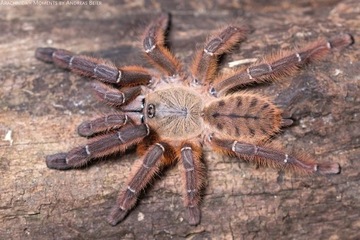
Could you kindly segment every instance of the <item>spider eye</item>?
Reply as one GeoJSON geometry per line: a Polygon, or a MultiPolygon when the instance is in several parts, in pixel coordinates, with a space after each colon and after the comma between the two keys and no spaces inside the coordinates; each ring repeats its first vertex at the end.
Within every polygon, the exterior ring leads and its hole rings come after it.
{"type": "Polygon", "coordinates": [[[208,135],[208,140],[211,142],[213,138],[213,135],[215,134],[212,133],[208,135]]]}
{"type": "Polygon", "coordinates": [[[140,117],[141,123],[144,123],[144,115],[141,115],[140,117]]]}
{"type": "Polygon", "coordinates": [[[197,78],[193,78],[191,84],[192,86],[196,87],[203,86],[203,83],[197,78]]]}
{"type": "Polygon", "coordinates": [[[153,104],[149,104],[147,108],[147,114],[149,118],[153,118],[155,115],[155,106],[153,104]]]}
{"type": "Polygon", "coordinates": [[[145,99],[144,97],[141,101],[141,108],[143,109],[145,105],[145,99]]]}
{"type": "Polygon", "coordinates": [[[217,93],[214,87],[212,87],[209,89],[209,93],[214,96],[216,97],[217,95],[217,93]]]}

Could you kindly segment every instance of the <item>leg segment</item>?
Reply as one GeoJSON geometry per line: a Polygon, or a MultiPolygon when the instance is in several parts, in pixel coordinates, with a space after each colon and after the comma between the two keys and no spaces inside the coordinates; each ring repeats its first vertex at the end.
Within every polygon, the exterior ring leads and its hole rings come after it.
{"type": "Polygon", "coordinates": [[[119,128],[125,125],[126,125],[129,120],[129,117],[125,114],[111,114],[90,121],[86,121],[82,123],[79,125],[77,130],[79,135],[85,137],[89,137],[95,134],[107,131],[107,130],[119,128]]]}
{"type": "Polygon", "coordinates": [[[35,53],[35,57],[40,60],[45,62],[52,63],[60,67],[71,70],[80,75],[94,78],[106,83],[115,84],[123,86],[134,85],[139,85],[148,84],[151,79],[151,75],[144,68],[137,66],[130,66],[124,67],[119,69],[112,64],[102,59],[96,59],[91,57],[80,55],[76,55],[73,53],[66,50],[61,49],[49,48],[38,48],[35,53]]]}
{"type": "Polygon", "coordinates": [[[170,76],[175,75],[179,73],[181,68],[180,63],[174,56],[165,46],[164,40],[164,36],[169,20],[168,15],[164,14],[150,24],[147,28],[144,35],[143,40],[143,47],[146,55],[151,63],[155,66],[161,71],[170,76]]]}
{"type": "Polygon", "coordinates": [[[52,155],[46,157],[46,163],[48,167],[53,169],[64,170],[78,167],[82,166],[88,162],[92,159],[97,158],[111,154],[117,152],[121,152],[125,151],[128,147],[137,143],[149,134],[149,129],[147,125],[143,124],[141,125],[131,125],[124,127],[119,130],[115,132],[111,132],[107,134],[97,137],[93,139],[87,144],[83,146],[77,147],[71,150],[67,153],[60,153],[52,155]]]}
{"type": "Polygon", "coordinates": [[[117,200],[116,205],[112,209],[110,214],[107,219],[111,225],[115,225],[124,219],[126,215],[131,209],[135,205],[137,198],[141,191],[150,181],[155,175],[158,171],[161,164],[161,159],[165,151],[164,143],[157,143],[151,147],[142,160],[142,164],[137,167],[134,174],[130,179],[125,190],[121,191],[117,200]]]}
{"type": "Polygon", "coordinates": [[[96,94],[100,99],[104,101],[110,105],[116,106],[120,106],[130,102],[131,101],[141,93],[141,88],[140,86],[124,88],[121,90],[115,89],[108,86],[104,84],[98,82],[94,82],[96,83],[93,83],[93,88],[96,94]]]}
{"type": "Polygon", "coordinates": [[[204,168],[200,160],[201,156],[201,148],[187,143],[182,146],[181,150],[181,154],[180,158],[182,162],[182,170],[184,182],[184,191],[185,189],[184,198],[184,203],[186,208],[188,219],[190,225],[195,225],[199,224],[200,220],[201,214],[199,206],[200,198],[200,192],[203,182],[203,174],[204,168]]]}
{"type": "Polygon", "coordinates": [[[329,53],[331,48],[340,48],[345,47],[353,43],[353,39],[351,35],[347,34],[343,34],[328,41],[321,40],[314,42],[296,52],[284,51],[278,54],[267,57],[262,61],[247,68],[240,69],[229,75],[226,75],[214,81],[213,87],[209,90],[212,95],[223,95],[232,88],[250,83],[268,81],[272,81],[293,75],[300,67],[308,63],[317,61],[322,59],[329,53]]]}
{"type": "Polygon", "coordinates": [[[247,29],[243,27],[229,26],[223,30],[217,35],[213,37],[208,40],[203,49],[199,50],[195,55],[195,57],[191,67],[191,71],[193,76],[193,83],[198,84],[203,84],[212,80],[214,77],[217,70],[217,63],[218,57],[231,49],[235,44],[244,39],[247,32],[247,29]]]}
{"type": "Polygon", "coordinates": [[[230,140],[224,140],[217,138],[213,137],[211,141],[212,145],[216,148],[229,154],[234,154],[239,157],[248,161],[252,161],[260,165],[269,166],[283,169],[288,170],[299,173],[308,174],[318,173],[323,175],[332,174],[337,174],[340,172],[340,168],[339,164],[335,163],[316,163],[312,160],[304,157],[298,157],[286,154],[281,150],[275,148],[264,146],[260,146],[252,144],[230,140]]]}

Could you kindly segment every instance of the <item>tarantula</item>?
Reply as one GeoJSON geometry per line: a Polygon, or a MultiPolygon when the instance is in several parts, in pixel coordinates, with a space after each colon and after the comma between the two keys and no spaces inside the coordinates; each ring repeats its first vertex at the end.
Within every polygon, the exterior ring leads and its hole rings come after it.
{"type": "Polygon", "coordinates": [[[248,31],[246,27],[229,25],[208,39],[203,48],[196,51],[190,67],[187,70],[166,46],[164,37],[168,24],[168,15],[164,14],[159,17],[148,26],[142,38],[142,44],[145,55],[156,71],[137,66],[125,66],[119,68],[105,60],[75,54],[65,50],[52,48],[38,48],[35,55],[37,59],[55,64],[60,67],[69,69],[78,74],[99,80],[92,84],[94,91],[99,98],[119,110],[116,114],[111,114],[89,121],[81,123],[78,128],[79,135],[90,138],[87,144],[74,148],[66,153],[59,153],[45,157],[48,168],[63,170],[80,167],[93,159],[124,151],[131,146],[136,145],[142,157],[135,166],[125,188],[121,191],[107,220],[110,224],[115,225],[124,219],[127,214],[134,206],[140,193],[161,168],[177,161],[181,162],[183,179],[184,201],[189,224],[196,225],[200,222],[200,212],[199,205],[201,192],[204,182],[204,166],[202,162],[202,148],[206,145],[216,151],[243,159],[261,165],[270,166],[301,173],[338,174],[341,167],[336,163],[317,163],[308,157],[288,154],[279,147],[269,143],[270,138],[278,132],[282,126],[292,124],[292,119],[282,117],[282,111],[268,98],[255,93],[235,91],[246,85],[267,81],[274,81],[292,75],[305,64],[322,59],[333,48],[340,48],[353,44],[353,37],[348,34],[340,35],[328,41],[318,40],[296,51],[285,51],[266,57],[248,67],[240,68],[228,74],[217,74],[219,56],[228,52],[239,42],[244,39],[248,31]]]}

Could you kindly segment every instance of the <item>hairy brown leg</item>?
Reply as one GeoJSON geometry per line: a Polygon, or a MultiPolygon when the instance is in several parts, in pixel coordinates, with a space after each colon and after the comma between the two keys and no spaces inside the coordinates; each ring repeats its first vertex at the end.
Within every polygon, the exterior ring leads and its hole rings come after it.
{"type": "Polygon", "coordinates": [[[134,169],[134,173],[132,177],[128,180],[127,186],[124,190],[120,192],[116,204],[112,209],[110,214],[107,219],[111,225],[115,225],[124,219],[127,214],[134,206],[136,202],[138,196],[141,190],[146,186],[159,170],[161,164],[161,160],[164,154],[165,150],[165,143],[156,143],[150,148],[143,158],[142,164],[138,166],[134,169]]]}
{"type": "Polygon", "coordinates": [[[165,32],[168,26],[169,16],[166,14],[164,14],[150,24],[147,28],[143,37],[143,48],[147,57],[150,62],[162,72],[168,75],[168,76],[172,76],[180,73],[181,68],[181,64],[169,50],[169,49],[165,47],[165,32]]]}
{"type": "Polygon", "coordinates": [[[302,66],[308,63],[317,61],[322,59],[329,53],[332,48],[341,48],[353,44],[353,37],[347,33],[336,37],[328,41],[321,40],[311,43],[297,51],[283,51],[278,54],[265,57],[262,61],[246,68],[242,68],[228,75],[222,76],[215,80],[209,91],[212,95],[218,96],[225,95],[227,91],[235,87],[255,82],[272,81],[284,78],[284,77],[293,75],[302,66]]]}
{"type": "Polygon", "coordinates": [[[141,87],[139,86],[122,88],[121,90],[116,89],[99,82],[94,82],[92,85],[95,93],[99,98],[108,104],[114,106],[118,106],[125,105],[131,101],[141,93],[141,87]]]}
{"type": "Polygon", "coordinates": [[[245,160],[261,165],[273,167],[295,172],[296,173],[309,174],[316,173],[325,175],[328,174],[337,174],[340,172],[340,168],[339,164],[335,163],[317,163],[312,160],[305,157],[299,157],[287,154],[280,149],[268,146],[263,146],[230,140],[226,140],[212,137],[211,142],[212,146],[216,149],[229,154],[234,155],[245,160]]]}
{"type": "Polygon", "coordinates": [[[53,63],[58,66],[72,71],[80,75],[91,77],[106,83],[120,85],[120,86],[143,85],[150,83],[152,77],[151,76],[146,69],[139,66],[129,66],[118,68],[113,64],[108,61],[103,60],[81,55],[76,55],[73,53],[63,49],[47,48],[37,48],[35,54],[36,58],[44,62],[53,63]]]}
{"type": "Polygon", "coordinates": [[[191,66],[191,71],[193,78],[192,80],[194,84],[198,84],[201,85],[205,83],[213,80],[217,71],[217,63],[218,57],[231,49],[235,44],[244,39],[247,32],[247,28],[243,27],[229,26],[216,35],[211,37],[206,43],[204,47],[196,52],[194,59],[191,66]]]}
{"type": "Polygon", "coordinates": [[[147,125],[143,124],[139,125],[129,125],[122,128],[117,131],[108,133],[101,136],[96,137],[90,140],[89,143],[83,146],[77,147],[71,150],[67,153],[59,153],[52,155],[47,156],[46,161],[47,167],[54,169],[64,170],[78,167],[82,166],[88,162],[92,159],[112,154],[112,153],[125,151],[128,147],[137,143],[149,134],[149,129],[147,125]]]}
{"type": "Polygon", "coordinates": [[[114,129],[119,128],[127,124],[130,119],[127,115],[122,113],[117,113],[119,114],[110,114],[93,120],[87,121],[84,122],[79,125],[77,129],[79,135],[85,137],[89,137],[95,134],[99,133],[104,132],[110,129],[114,129]]]}
{"type": "Polygon", "coordinates": [[[187,213],[187,217],[190,225],[196,225],[200,223],[201,214],[199,206],[200,200],[200,192],[203,185],[204,173],[204,167],[201,161],[201,157],[202,151],[201,147],[192,144],[186,143],[182,145],[180,156],[182,164],[181,166],[182,170],[183,179],[184,187],[184,204],[186,208],[187,213]]]}

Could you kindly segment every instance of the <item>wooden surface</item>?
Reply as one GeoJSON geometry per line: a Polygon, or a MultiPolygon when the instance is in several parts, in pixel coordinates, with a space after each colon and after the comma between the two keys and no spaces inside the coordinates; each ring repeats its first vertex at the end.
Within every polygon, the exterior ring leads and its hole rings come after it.
{"type": "Polygon", "coordinates": [[[283,1],[281,5],[267,5],[266,1],[168,1],[122,1],[101,1],[99,6],[64,5],[60,6],[35,5],[19,6],[0,5],[0,239],[360,239],[360,62],[359,34],[360,24],[360,9],[357,0],[341,1],[283,1]],[[329,177],[314,176],[306,177],[291,176],[272,169],[260,169],[232,158],[222,156],[206,151],[205,160],[208,171],[202,206],[202,220],[200,225],[192,227],[184,220],[179,175],[176,167],[163,173],[143,195],[138,205],[122,223],[114,227],[107,224],[105,218],[114,202],[118,191],[124,184],[136,155],[131,153],[95,163],[81,170],[57,171],[47,169],[44,162],[45,155],[67,150],[86,141],[76,135],[76,126],[82,122],[112,110],[96,101],[91,94],[89,81],[58,68],[35,60],[34,52],[37,47],[50,46],[110,59],[118,65],[144,64],[138,46],[138,39],[149,20],[162,11],[170,12],[172,16],[170,46],[177,56],[189,62],[194,48],[203,42],[207,35],[226,23],[242,20],[252,26],[253,30],[246,41],[230,55],[223,58],[224,62],[246,58],[261,57],[264,53],[312,40],[322,36],[330,37],[347,31],[355,36],[355,45],[329,56],[324,62],[306,68],[283,84],[268,84],[250,89],[272,96],[290,112],[296,120],[294,126],[286,129],[276,138],[289,150],[305,151],[320,161],[339,162],[343,168],[341,174],[329,177]]]}

